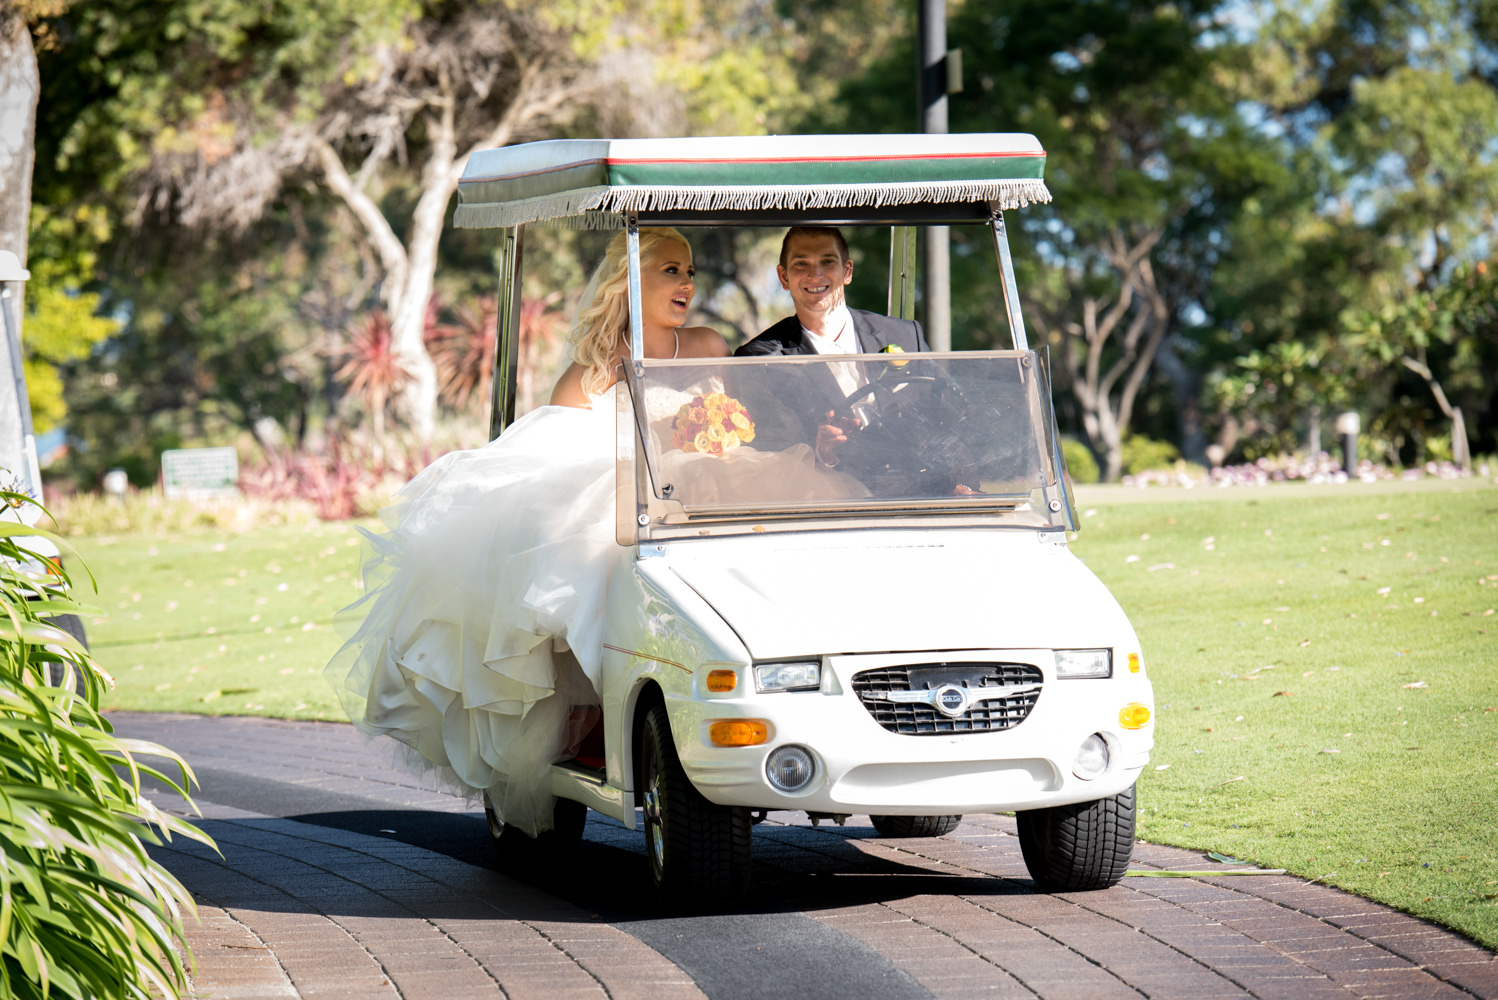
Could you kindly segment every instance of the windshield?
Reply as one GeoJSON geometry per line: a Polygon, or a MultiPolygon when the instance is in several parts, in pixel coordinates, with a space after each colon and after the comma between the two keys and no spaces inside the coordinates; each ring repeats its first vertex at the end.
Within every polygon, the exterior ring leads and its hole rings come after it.
{"type": "Polygon", "coordinates": [[[1030,351],[776,357],[644,362],[633,380],[629,415],[644,431],[645,453],[641,481],[648,507],[687,519],[932,511],[1002,514],[1034,526],[1067,526],[1067,498],[1060,488],[1048,384],[1038,355],[1030,351]]]}

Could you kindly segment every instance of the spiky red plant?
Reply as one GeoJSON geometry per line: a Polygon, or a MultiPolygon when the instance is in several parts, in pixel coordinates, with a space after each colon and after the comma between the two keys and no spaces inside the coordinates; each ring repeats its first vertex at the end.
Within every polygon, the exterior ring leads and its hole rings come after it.
{"type": "Polygon", "coordinates": [[[453,309],[455,323],[429,327],[428,347],[438,371],[439,396],[444,405],[452,409],[461,409],[475,393],[483,395],[488,383],[494,362],[497,322],[497,306],[494,297],[484,296],[471,305],[459,305],[453,309]]]}
{"type": "Polygon", "coordinates": [[[394,348],[392,326],[383,310],[376,308],[351,332],[348,344],[341,353],[346,360],[335,376],[341,380],[347,380],[348,391],[363,402],[373,418],[375,435],[382,440],[384,433],[384,418],[389,399],[402,388],[409,376],[394,348]]]}

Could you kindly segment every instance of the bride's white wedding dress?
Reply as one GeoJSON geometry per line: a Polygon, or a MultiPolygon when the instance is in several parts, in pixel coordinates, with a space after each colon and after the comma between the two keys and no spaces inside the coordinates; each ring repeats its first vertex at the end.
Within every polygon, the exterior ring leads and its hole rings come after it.
{"type": "MultiPolygon", "coordinates": [[[[385,534],[367,533],[371,551],[364,564],[365,596],[345,611],[344,619],[363,619],[325,670],[352,722],[368,735],[388,735],[408,749],[407,760],[470,793],[485,790],[504,821],[532,834],[550,827],[553,803],[547,773],[550,764],[571,755],[598,714],[577,708],[597,705],[607,582],[615,561],[628,551],[615,542],[613,521],[615,408],[612,390],[595,399],[592,409],[546,405],[517,420],[501,437],[481,448],[447,454],[405,486],[381,513],[385,534]]],[[[677,453],[667,456],[677,481],[692,475],[699,496],[732,498],[739,484],[754,482],[755,495],[764,495],[766,481],[780,484],[786,500],[864,493],[848,476],[817,468],[808,445],[780,453],[738,448],[727,458],[677,453]]],[[[695,391],[651,385],[645,395],[651,424],[669,442],[669,422],[695,391]]]]}

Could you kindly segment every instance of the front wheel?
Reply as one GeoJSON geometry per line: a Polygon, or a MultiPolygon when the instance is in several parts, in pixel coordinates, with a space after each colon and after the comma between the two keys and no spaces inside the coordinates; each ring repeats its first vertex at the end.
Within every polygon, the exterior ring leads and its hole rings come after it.
{"type": "Polygon", "coordinates": [[[1038,890],[1046,892],[1064,892],[1103,889],[1117,884],[1125,875],[1131,858],[1135,831],[1135,789],[1132,785],[1127,791],[1111,797],[1077,804],[1016,812],[1018,834],[1024,860],[1038,890]]]}
{"type": "Polygon", "coordinates": [[[641,748],[641,768],[645,839],[653,886],[657,900],[672,905],[689,904],[700,907],[736,902],[747,892],[752,848],[752,823],[749,809],[712,804],[691,784],[679,760],[664,706],[656,706],[646,715],[641,748]]]}
{"type": "Polygon", "coordinates": [[[962,817],[958,815],[916,816],[893,816],[871,815],[870,818],[876,830],[884,838],[899,838],[938,837],[949,833],[958,826],[962,817]]]}

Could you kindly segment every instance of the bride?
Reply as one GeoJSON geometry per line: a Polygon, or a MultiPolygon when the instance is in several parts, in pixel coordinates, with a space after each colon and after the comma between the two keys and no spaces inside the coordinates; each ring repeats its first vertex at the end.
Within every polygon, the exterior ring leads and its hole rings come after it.
{"type": "MultiPolygon", "coordinates": [[[[325,670],[353,723],[366,734],[398,740],[412,766],[433,771],[469,794],[485,792],[503,821],[533,836],[553,825],[548,766],[572,753],[597,713],[576,713],[576,706],[597,706],[606,580],[620,552],[613,530],[615,408],[610,395],[629,345],[626,239],[618,235],[589,282],[571,332],[572,364],[560,375],[549,404],[527,414],[482,449],[449,453],[407,484],[380,514],[387,532],[367,535],[373,550],[364,564],[365,596],[346,611],[364,618],[325,670]]],[[[696,289],[691,249],[681,234],[669,228],[640,230],[644,355],[651,358],[726,357],[730,352],[721,336],[709,328],[682,326],[696,289]]]]}

